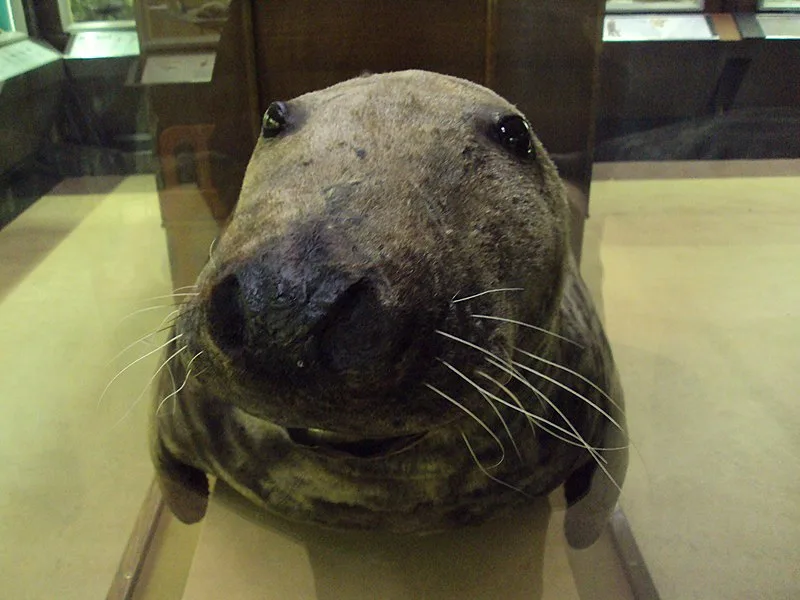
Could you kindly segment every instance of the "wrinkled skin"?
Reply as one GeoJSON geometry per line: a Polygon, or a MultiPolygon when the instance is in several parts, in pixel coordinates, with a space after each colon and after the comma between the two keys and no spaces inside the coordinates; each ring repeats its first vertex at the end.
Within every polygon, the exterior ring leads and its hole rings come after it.
{"type": "Polygon", "coordinates": [[[453,77],[411,71],[359,78],[286,102],[282,127],[262,138],[254,150],[234,215],[197,282],[197,295],[182,306],[166,356],[179,352],[165,370],[152,412],[151,449],[162,490],[173,513],[188,523],[202,518],[207,504],[207,473],[219,477],[251,500],[285,517],[336,527],[425,532],[481,521],[564,484],[568,503],[567,536],[574,546],[586,546],[597,537],[616,501],[628,461],[626,443],[621,393],[608,343],[568,248],[568,208],[559,175],[539,142],[532,136],[529,155],[515,151],[498,133],[498,121],[519,111],[489,90],[453,77]]]}

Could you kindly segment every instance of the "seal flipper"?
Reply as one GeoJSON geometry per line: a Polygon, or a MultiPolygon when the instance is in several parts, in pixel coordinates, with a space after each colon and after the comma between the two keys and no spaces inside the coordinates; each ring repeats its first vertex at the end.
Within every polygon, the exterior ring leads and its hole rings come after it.
{"type": "Polygon", "coordinates": [[[200,521],[205,515],[208,503],[209,488],[207,476],[204,472],[179,461],[170,454],[156,434],[152,446],[152,460],[156,470],[156,477],[164,499],[171,512],[183,523],[190,524],[200,521]]]}
{"type": "MultiPolygon", "coordinates": [[[[627,469],[628,462],[627,437],[625,432],[608,424],[602,445],[607,448],[620,448],[602,451],[598,453],[606,461],[603,465],[606,470],[600,469],[596,460],[590,460],[571,474],[564,484],[564,491],[568,507],[564,522],[565,535],[570,546],[576,549],[585,549],[592,545],[600,536],[616,506],[627,469]]],[[[624,427],[624,417],[616,415],[620,424],[624,427]]]]}

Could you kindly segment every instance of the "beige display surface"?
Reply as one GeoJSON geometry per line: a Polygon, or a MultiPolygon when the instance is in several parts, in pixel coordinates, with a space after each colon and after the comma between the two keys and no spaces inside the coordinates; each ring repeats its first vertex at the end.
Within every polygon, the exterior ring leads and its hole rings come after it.
{"type": "Polygon", "coordinates": [[[625,581],[614,559],[606,535],[590,550],[577,552],[566,548],[561,529],[562,508],[551,510],[546,497],[508,517],[477,527],[468,527],[429,536],[405,536],[368,532],[339,532],[286,522],[253,508],[225,486],[216,487],[185,590],[184,599],[255,598],[262,600],[380,600],[533,599],[557,598],[567,600],[591,597],[598,600],[631,598],[625,581]]]}

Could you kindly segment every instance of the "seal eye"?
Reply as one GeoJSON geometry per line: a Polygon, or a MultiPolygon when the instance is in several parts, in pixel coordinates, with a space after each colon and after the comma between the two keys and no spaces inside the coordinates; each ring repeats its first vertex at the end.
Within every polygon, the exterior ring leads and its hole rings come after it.
{"type": "Polygon", "coordinates": [[[495,126],[495,132],[501,144],[520,158],[526,158],[532,155],[534,152],[531,129],[527,121],[519,115],[513,114],[501,118],[495,126]]]}
{"type": "Polygon", "coordinates": [[[288,108],[284,102],[272,102],[266,111],[262,120],[262,138],[273,138],[283,131],[287,123],[288,108]]]}

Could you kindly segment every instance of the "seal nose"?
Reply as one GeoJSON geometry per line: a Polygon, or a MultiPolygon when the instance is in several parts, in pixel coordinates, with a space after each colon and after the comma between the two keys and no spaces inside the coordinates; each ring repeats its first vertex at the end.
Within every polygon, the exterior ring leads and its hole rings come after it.
{"type": "Polygon", "coordinates": [[[412,311],[394,310],[382,303],[378,287],[367,277],[357,277],[330,271],[323,276],[316,273],[286,269],[276,272],[264,267],[246,266],[225,276],[213,286],[207,305],[207,319],[209,332],[216,345],[233,361],[252,373],[259,373],[266,377],[291,377],[291,373],[315,367],[347,379],[354,386],[366,378],[388,375],[412,343],[415,330],[412,311]]]}
{"type": "Polygon", "coordinates": [[[209,330],[217,345],[225,352],[231,352],[241,349],[245,342],[245,316],[241,296],[239,281],[235,274],[230,274],[214,286],[208,305],[208,316],[209,330]]]}
{"type": "Polygon", "coordinates": [[[355,375],[380,375],[391,370],[411,344],[415,327],[410,318],[395,314],[382,303],[376,289],[366,280],[362,279],[347,289],[328,310],[317,344],[318,352],[321,363],[334,372],[355,375]]]}

